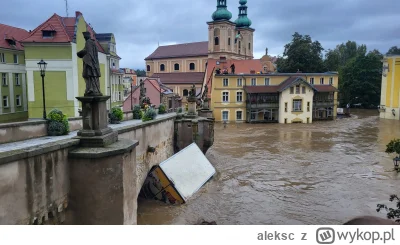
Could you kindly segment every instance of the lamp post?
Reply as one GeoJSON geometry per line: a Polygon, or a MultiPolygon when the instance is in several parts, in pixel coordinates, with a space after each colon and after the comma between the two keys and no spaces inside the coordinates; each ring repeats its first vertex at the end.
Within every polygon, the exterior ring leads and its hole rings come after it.
{"type": "Polygon", "coordinates": [[[393,159],[395,170],[399,170],[400,158],[400,157],[396,157],[393,159]]]}
{"type": "Polygon", "coordinates": [[[131,100],[131,109],[133,112],[133,96],[132,98],[133,94],[132,96],[133,88],[133,84],[131,81],[131,90],[130,94],[131,100]]]}
{"type": "Polygon", "coordinates": [[[43,61],[43,59],[38,63],[37,63],[40,70],[40,72],[42,79],[42,86],[43,102],[43,119],[45,119],[46,121],[47,116],[46,112],[45,97],[45,92],[44,81],[45,73],[47,65],[47,63],[43,61]]]}

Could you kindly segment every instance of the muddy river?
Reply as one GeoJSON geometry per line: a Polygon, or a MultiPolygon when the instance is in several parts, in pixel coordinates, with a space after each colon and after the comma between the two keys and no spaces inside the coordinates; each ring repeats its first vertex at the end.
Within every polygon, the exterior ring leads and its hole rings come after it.
{"type": "MultiPolygon", "coordinates": [[[[140,199],[138,205],[138,224],[194,224],[200,220],[215,221],[220,225],[251,224],[265,225],[340,224],[357,215],[377,215],[375,206],[379,203],[387,204],[390,194],[400,194],[400,174],[393,172],[393,156],[384,153],[386,144],[392,139],[400,136],[400,122],[379,119],[377,111],[361,111],[353,111],[353,117],[329,122],[318,122],[311,125],[252,124],[229,124],[225,130],[221,124],[216,124],[214,145],[206,155],[217,170],[218,174],[186,204],[181,206],[171,206],[155,201],[140,199]]],[[[385,217],[384,213],[379,215],[385,217]]]]}

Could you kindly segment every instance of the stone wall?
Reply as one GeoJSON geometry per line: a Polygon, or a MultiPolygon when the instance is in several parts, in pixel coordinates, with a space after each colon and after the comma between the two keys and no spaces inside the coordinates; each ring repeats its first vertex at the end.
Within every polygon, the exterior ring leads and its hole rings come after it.
{"type": "MultiPolygon", "coordinates": [[[[45,120],[35,120],[31,121],[12,123],[0,124],[0,144],[13,142],[26,140],[40,137],[47,136],[47,124],[45,120]]],[[[69,118],[70,131],[74,131],[79,130],[82,126],[82,122],[81,118],[69,118]]]]}
{"type": "Polygon", "coordinates": [[[68,205],[69,180],[68,169],[68,151],[80,142],[76,140],[68,140],[49,145],[40,147],[26,151],[17,151],[15,157],[20,156],[19,159],[0,165],[0,225],[21,224],[35,224],[48,223],[49,221],[62,222],[64,218],[64,210],[68,205]]]}

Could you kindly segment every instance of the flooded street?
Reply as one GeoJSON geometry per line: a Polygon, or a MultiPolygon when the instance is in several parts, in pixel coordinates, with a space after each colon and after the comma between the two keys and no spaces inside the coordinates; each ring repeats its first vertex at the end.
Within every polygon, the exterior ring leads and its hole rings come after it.
{"type": "Polygon", "coordinates": [[[286,125],[278,124],[229,124],[225,130],[222,124],[215,124],[215,144],[206,155],[217,170],[217,175],[186,204],[181,206],[170,206],[156,201],[138,200],[138,224],[194,224],[200,220],[215,221],[220,225],[251,224],[265,225],[324,224],[340,224],[355,216],[362,215],[377,215],[375,206],[379,203],[388,203],[390,194],[400,194],[400,174],[393,172],[393,156],[384,153],[386,144],[393,138],[400,138],[400,121],[385,120],[379,119],[377,111],[356,111],[352,118],[340,119],[336,121],[286,125]]]}

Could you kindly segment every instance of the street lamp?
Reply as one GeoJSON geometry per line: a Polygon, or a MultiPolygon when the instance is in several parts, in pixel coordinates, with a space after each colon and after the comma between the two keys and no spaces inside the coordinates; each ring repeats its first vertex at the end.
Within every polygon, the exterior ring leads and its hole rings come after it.
{"type": "Polygon", "coordinates": [[[399,170],[400,157],[395,157],[393,160],[395,168],[395,170],[399,170]]]}
{"type": "Polygon", "coordinates": [[[131,92],[130,96],[131,98],[131,109],[133,112],[134,107],[133,109],[133,99],[132,95],[133,89],[133,84],[131,81],[131,92]]]}
{"type": "Polygon", "coordinates": [[[47,63],[43,61],[43,59],[38,63],[37,63],[40,70],[40,72],[42,79],[42,86],[43,102],[43,119],[47,120],[46,119],[46,113],[45,96],[45,92],[44,81],[45,73],[47,65],[47,63]]]}

